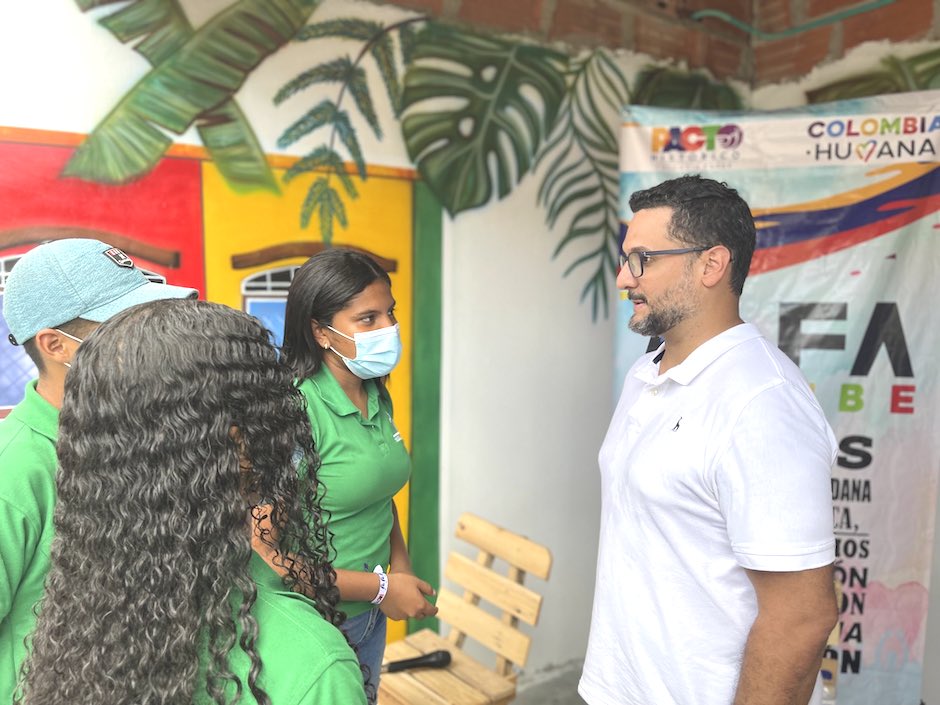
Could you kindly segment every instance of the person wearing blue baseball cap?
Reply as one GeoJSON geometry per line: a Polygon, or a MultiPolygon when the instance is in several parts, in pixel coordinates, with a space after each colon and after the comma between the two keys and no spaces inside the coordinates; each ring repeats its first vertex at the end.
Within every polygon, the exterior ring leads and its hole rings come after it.
{"type": "Polygon", "coordinates": [[[3,316],[10,330],[9,343],[22,346],[37,368],[39,378],[27,384],[24,398],[0,424],[0,703],[12,702],[20,666],[26,655],[26,640],[35,625],[34,607],[42,595],[53,531],[58,415],[64,392],[64,382],[77,348],[98,326],[112,316],[139,303],[172,298],[196,298],[196,289],[152,283],[123,251],[96,239],[64,238],[45,243],[26,253],[16,264],[7,278],[3,299],[3,316]]]}

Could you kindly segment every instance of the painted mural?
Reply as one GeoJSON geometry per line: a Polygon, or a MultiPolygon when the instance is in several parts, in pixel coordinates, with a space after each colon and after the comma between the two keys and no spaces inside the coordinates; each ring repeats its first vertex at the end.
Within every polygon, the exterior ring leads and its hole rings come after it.
{"type": "MultiPolygon", "coordinates": [[[[306,259],[326,245],[305,238],[295,216],[309,185],[299,178],[276,193],[261,190],[250,194],[236,193],[204,151],[190,148],[171,148],[146,175],[122,185],[103,185],[63,175],[71,158],[75,157],[78,138],[74,135],[8,128],[0,130],[0,286],[21,255],[52,236],[96,237],[125,250],[151,279],[197,288],[203,298],[247,311],[262,320],[279,343],[282,334],[287,291],[294,272],[306,259]]],[[[391,276],[404,349],[403,359],[388,383],[396,403],[396,422],[410,449],[424,441],[413,438],[412,411],[415,274],[415,231],[421,226],[417,219],[414,173],[406,170],[370,168],[368,181],[357,184],[359,195],[355,224],[336,236],[333,244],[356,248],[374,257],[391,276]]],[[[4,344],[0,350],[0,414],[5,415],[22,397],[25,384],[36,372],[22,348],[4,344]]],[[[295,160],[271,159],[271,173],[280,177],[295,160]]],[[[403,517],[408,517],[410,494],[408,487],[395,499],[403,517]]],[[[430,219],[440,221],[440,210],[430,209],[430,219]]],[[[0,316],[0,334],[5,338],[9,332],[0,316]]],[[[404,623],[394,623],[395,627],[404,634],[404,623]]]]}
{"type": "Polygon", "coordinates": [[[940,88],[940,49],[933,49],[907,58],[903,58],[890,54],[880,59],[879,65],[863,72],[853,74],[807,91],[806,96],[809,103],[820,103],[838,100],[935,89],[940,88]]]}
{"type": "MultiPolygon", "coordinates": [[[[574,57],[547,47],[467,31],[419,16],[384,25],[358,16],[317,21],[314,0],[279,0],[273,3],[237,1],[195,30],[176,1],[157,2],[133,2],[99,20],[120,40],[129,43],[154,66],[151,71],[133,86],[75,153],[64,173],[106,183],[122,183],[148,172],[171,144],[165,132],[180,134],[193,125],[223,177],[236,191],[277,190],[302,175],[315,174],[298,209],[302,229],[312,225],[325,245],[331,244],[336,229],[348,227],[350,202],[359,196],[349,171],[366,181],[366,162],[355,125],[364,123],[379,140],[383,134],[364,64],[375,66],[397,122],[383,129],[399,129],[412,162],[450,216],[508,196],[524,177],[542,166],[538,201],[549,227],[564,222],[566,231],[553,253],[571,260],[563,276],[578,272],[585,278],[581,300],[589,300],[593,317],[608,314],[616,268],[617,208],[617,113],[627,103],[724,110],[742,107],[734,90],[701,74],[653,66],[636,75],[633,89],[610,53],[602,49],[574,57]],[[316,134],[311,150],[277,177],[267,168],[250,125],[235,103],[235,93],[264,58],[289,41],[303,43],[339,39],[357,51],[355,59],[341,52],[288,79],[271,99],[277,105],[298,95],[309,99],[312,107],[283,130],[277,145],[286,150],[316,134]]],[[[84,11],[99,5],[92,0],[76,0],[84,11]]]]}
{"type": "MultiPolygon", "coordinates": [[[[406,352],[421,351],[421,365],[401,364],[391,382],[398,420],[414,457],[413,482],[396,500],[404,515],[425,528],[409,538],[415,569],[432,578],[438,575],[438,423],[440,351],[440,232],[442,207],[452,216],[509,196],[520,180],[538,170],[543,176],[537,199],[549,227],[567,227],[553,254],[569,260],[565,274],[584,273],[583,299],[589,300],[593,317],[607,314],[613,288],[617,224],[617,114],[632,97],[629,82],[610,54],[599,50],[575,58],[549,48],[464,31],[417,16],[385,25],[359,17],[316,20],[317,0],[237,0],[195,26],[178,0],[111,2],[74,0],[80,10],[145,60],[149,68],[112,105],[102,106],[103,116],[88,136],[0,127],[0,284],[20,256],[62,226],[75,236],[94,235],[125,249],[153,279],[196,287],[204,298],[240,308],[262,319],[280,342],[286,295],[294,270],[310,255],[332,245],[354,246],[371,254],[391,273],[406,352]],[[284,124],[276,145],[299,158],[267,155],[235,95],[268,58],[292,42],[303,47],[330,41],[336,52],[295,74],[281,77],[269,100],[277,108],[291,100],[310,102],[299,117],[284,124]],[[377,139],[397,130],[415,170],[369,166],[357,131],[365,129],[377,139]],[[381,124],[375,90],[384,91],[394,119],[381,124]],[[192,129],[203,147],[178,145],[176,138],[192,129]],[[367,65],[380,80],[367,80],[367,65]]],[[[734,92],[699,75],[652,66],[633,80],[634,101],[697,107],[738,107],[734,92]]],[[[0,354],[0,418],[19,401],[35,370],[21,348],[4,345],[0,354]]],[[[400,636],[401,625],[393,625],[389,638],[400,636]]]]}

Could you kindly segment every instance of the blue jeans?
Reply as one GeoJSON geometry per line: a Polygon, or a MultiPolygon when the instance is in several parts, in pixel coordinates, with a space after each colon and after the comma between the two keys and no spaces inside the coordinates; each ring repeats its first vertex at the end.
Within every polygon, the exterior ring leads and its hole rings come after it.
{"type": "Polygon", "coordinates": [[[373,607],[368,611],[349,619],[340,627],[356,650],[359,662],[369,669],[367,684],[372,686],[372,698],[370,702],[374,702],[377,697],[381,667],[386,643],[387,619],[385,614],[377,607],[373,607]]]}

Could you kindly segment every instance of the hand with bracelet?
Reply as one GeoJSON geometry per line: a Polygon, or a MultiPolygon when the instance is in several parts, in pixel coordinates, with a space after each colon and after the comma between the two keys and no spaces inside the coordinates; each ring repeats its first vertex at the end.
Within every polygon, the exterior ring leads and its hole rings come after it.
{"type": "Polygon", "coordinates": [[[395,572],[391,570],[387,575],[380,566],[376,566],[374,571],[379,579],[378,592],[371,602],[379,607],[389,619],[398,620],[413,618],[419,619],[436,615],[438,608],[428,601],[427,597],[432,597],[437,593],[430,584],[413,575],[410,571],[395,572]]]}

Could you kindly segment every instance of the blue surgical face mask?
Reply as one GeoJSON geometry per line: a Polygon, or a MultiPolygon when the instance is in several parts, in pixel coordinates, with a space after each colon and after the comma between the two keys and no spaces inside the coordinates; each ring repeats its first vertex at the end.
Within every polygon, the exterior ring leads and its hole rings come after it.
{"type": "Polygon", "coordinates": [[[356,353],[355,358],[347,358],[333,348],[329,348],[342,359],[347,367],[353,374],[362,379],[369,379],[387,376],[397,364],[400,358],[402,348],[398,323],[392,326],[365,332],[356,332],[352,338],[330,326],[326,326],[333,332],[355,343],[356,353]]]}

